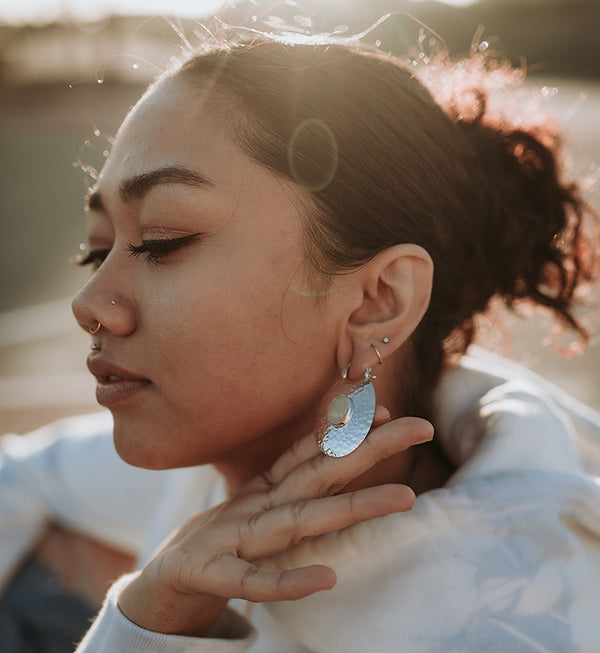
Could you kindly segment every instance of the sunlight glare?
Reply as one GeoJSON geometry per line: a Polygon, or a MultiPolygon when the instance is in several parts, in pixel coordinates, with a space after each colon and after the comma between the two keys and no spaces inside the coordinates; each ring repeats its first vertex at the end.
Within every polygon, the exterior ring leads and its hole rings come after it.
{"type": "MultiPolygon", "coordinates": [[[[83,21],[99,20],[111,14],[124,15],[147,15],[162,14],[170,16],[202,17],[218,13],[227,0],[60,0],[22,0],[18,2],[0,2],[0,23],[10,23],[15,24],[24,23],[39,24],[67,18],[83,21]]],[[[472,4],[478,0],[440,0],[444,3],[456,6],[466,6],[472,4]]],[[[320,0],[325,6],[328,0],[320,0]]],[[[297,3],[302,7],[302,0],[297,3]]]]}

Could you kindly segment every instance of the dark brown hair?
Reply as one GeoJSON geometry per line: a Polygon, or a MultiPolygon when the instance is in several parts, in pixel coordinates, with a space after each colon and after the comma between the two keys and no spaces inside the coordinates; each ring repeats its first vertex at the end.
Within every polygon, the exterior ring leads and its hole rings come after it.
{"type": "MultiPolygon", "coordinates": [[[[592,268],[582,229],[586,208],[575,185],[560,180],[558,140],[548,128],[515,128],[503,118],[488,117],[485,90],[474,88],[452,94],[442,107],[416,75],[397,59],[363,46],[344,43],[288,44],[265,37],[254,37],[252,42],[231,44],[192,54],[170,75],[182,75],[205,90],[208,83],[216,97],[229,99],[230,109],[226,117],[234,139],[253,159],[305,186],[312,198],[305,211],[310,261],[320,271],[331,275],[361,264],[389,246],[406,242],[419,244],[431,254],[435,268],[431,304],[413,339],[419,396],[428,397],[449,353],[463,352],[475,336],[474,317],[485,311],[494,296],[509,304],[528,299],[553,311],[562,321],[583,333],[570,308],[577,286],[591,275],[592,268]]],[[[427,412],[424,406],[412,406],[416,412],[427,412]]]]}

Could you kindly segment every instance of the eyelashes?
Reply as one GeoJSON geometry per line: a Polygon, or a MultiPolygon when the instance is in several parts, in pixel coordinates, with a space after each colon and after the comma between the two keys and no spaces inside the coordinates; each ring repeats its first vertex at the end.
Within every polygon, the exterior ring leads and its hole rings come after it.
{"type": "Polygon", "coordinates": [[[141,245],[137,246],[132,244],[127,245],[131,256],[136,257],[145,255],[144,261],[155,263],[159,263],[165,258],[174,252],[182,248],[190,245],[193,240],[203,235],[201,231],[198,233],[176,238],[143,240],[141,245]]]}
{"type": "Polygon", "coordinates": [[[97,270],[108,255],[111,250],[105,249],[101,249],[97,250],[92,250],[86,253],[77,254],[72,261],[79,266],[91,266],[93,270],[97,270]]]}
{"type": "MultiPolygon", "coordinates": [[[[156,239],[143,240],[141,245],[137,245],[129,244],[127,248],[131,257],[138,257],[144,255],[144,260],[151,263],[158,264],[160,263],[171,254],[182,248],[187,247],[196,239],[204,235],[201,231],[197,233],[176,238],[156,239]]],[[[110,249],[99,249],[93,250],[75,257],[75,264],[82,266],[86,266],[90,265],[96,271],[110,253],[110,249]]]]}

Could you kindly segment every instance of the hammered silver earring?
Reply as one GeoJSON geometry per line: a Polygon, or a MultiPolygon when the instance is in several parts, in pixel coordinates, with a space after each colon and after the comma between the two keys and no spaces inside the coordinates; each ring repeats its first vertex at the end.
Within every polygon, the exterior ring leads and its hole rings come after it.
{"type": "Polygon", "coordinates": [[[331,457],[341,457],[349,454],[357,448],[366,438],[372,425],[376,404],[375,391],[372,383],[373,375],[370,368],[366,369],[363,378],[358,381],[347,381],[348,365],[344,371],[342,379],[335,383],[325,396],[321,404],[315,432],[315,441],[323,453],[331,457]]]}

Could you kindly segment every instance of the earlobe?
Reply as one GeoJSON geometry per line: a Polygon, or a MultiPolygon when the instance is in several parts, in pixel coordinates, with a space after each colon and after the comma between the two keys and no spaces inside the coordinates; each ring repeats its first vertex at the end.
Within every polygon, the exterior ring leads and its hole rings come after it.
{"type": "Polygon", "coordinates": [[[433,276],[433,262],[426,250],[415,244],[399,244],[383,251],[357,271],[356,283],[361,284],[362,301],[349,317],[347,324],[347,333],[352,345],[352,359],[348,376],[352,379],[360,378],[366,367],[375,367],[382,360],[391,356],[409,339],[427,310],[430,300],[433,276]]]}

